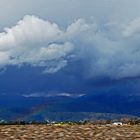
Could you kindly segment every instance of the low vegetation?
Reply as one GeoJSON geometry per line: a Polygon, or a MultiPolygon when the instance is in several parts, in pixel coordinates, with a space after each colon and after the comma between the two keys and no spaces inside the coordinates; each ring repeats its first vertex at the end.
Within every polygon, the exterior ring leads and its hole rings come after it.
{"type": "Polygon", "coordinates": [[[28,125],[20,125],[22,124],[26,124],[26,123],[20,122],[12,123],[15,125],[7,125],[0,125],[0,139],[5,140],[139,140],[140,138],[140,124],[134,125],[134,123],[131,124],[133,125],[128,124],[120,125],[112,125],[106,124],[105,126],[104,122],[97,122],[97,124],[90,123],[86,121],[87,122],[80,123],[82,122],[63,122],[46,125],[44,122],[42,126],[42,124],[33,122],[33,124],[31,124],[27,123],[28,125]]]}

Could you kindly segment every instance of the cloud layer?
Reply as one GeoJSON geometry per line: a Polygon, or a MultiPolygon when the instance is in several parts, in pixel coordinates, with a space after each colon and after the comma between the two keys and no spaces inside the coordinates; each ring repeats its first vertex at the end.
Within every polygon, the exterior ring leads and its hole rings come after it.
{"type": "Polygon", "coordinates": [[[47,93],[39,93],[25,94],[21,96],[28,98],[33,97],[57,97],[55,96],[60,97],[64,97],[77,98],[84,96],[85,94],[71,93],[54,93],[53,92],[49,93],[45,94],[47,93]]]}
{"type": "Polygon", "coordinates": [[[115,79],[123,78],[140,76],[140,45],[139,41],[140,37],[140,19],[138,18],[133,20],[126,24],[123,23],[111,22],[103,24],[98,24],[95,22],[90,22],[84,19],[79,19],[75,21],[66,28],[59,27],[56,23],[53,23],[39,18],[34,16],[27,15],[14,26],[10,28],[5,28],[3,32],[0,33],[0,67],[2,68],[10,65],[19,66],[25,65],[30,65],[34,67],[44,67],[43,73],[54,73],[64,68],[67,69],[70,64],[75,63],[75,70],[79,70],[80,67],[83,77],[89,78],[102,77],[107,77],[115,79]],[[77,61],[82,65],[76,65],[77,61]]]}

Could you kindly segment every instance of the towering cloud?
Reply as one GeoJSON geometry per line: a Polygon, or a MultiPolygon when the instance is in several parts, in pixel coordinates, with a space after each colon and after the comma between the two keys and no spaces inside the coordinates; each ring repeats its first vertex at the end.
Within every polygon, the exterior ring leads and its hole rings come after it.
{"type": "Polygon", "coordinates": [[[28,16],[28,15],[23,18],[23,20],[19,21],[16,26],[9,28],[5,28],[5,32],[0,33],[0,54],[1,58],[0,62],[0,66],[13,65],[18,65],[29,64],[33,66],[43,66],[48,68],[48,69],[44,71],[49,72],[55,72],[63,67],[67,64],[67,60],[66,58],[72,50],[73,49],[73,45],[71,43],[63,41],[64,42],[60,42],[61,40],[61,36],[63,36],[63,33],[55,23],[50,23],[49,21],[45,21],[34,16],[28,16]]]}
{"type": "Polygon", "coordinates": [[[83,19],[79,19],[74,22],[65,29],[60,27],[55,23],[49,22],[34,16],[27,15],[14,26],[10,28],[5,28],[3,32],[0,33],[0,66],[1,68],[5,67],[9,65],[21,66],[25,64],[30,65],[34,67],[44,67],[43,73],[54,73],[64,68],[68,69],[69,64],[75,63],[75,70],[81,69],[81,71],[85,77],[104,77],[117,78],[134,77],[140,75],[140,46],[139,48],[140,18],[136,19],[127,24],[120,24],[116,22],[102,24],[98,24],[95,22],[89,22],[83,19]],[[76,65],[77,61],[82,65],[76,65]]]}

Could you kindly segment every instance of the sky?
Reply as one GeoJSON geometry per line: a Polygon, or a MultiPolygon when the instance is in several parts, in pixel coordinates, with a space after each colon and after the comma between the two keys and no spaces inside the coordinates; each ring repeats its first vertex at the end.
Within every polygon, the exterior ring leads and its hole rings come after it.
{"type": "Polygon", "coordinates": [[[59,95],[64,95],[69,96],[75,94],[78,96],[95,92],[103,92],[106,90],[115,90],[120,93],[127,92],[134,92],[138,93],[140,89],[139,87],[140,83],[139,77],[140,73],[140,15],[139,0],[70,0],[39,0],[41,1],[27,0],[22,1],[16,0],[0,0],[0,79],[0,86],[1,84],[0,94],[17,94],[33,96],[59,95]]]}

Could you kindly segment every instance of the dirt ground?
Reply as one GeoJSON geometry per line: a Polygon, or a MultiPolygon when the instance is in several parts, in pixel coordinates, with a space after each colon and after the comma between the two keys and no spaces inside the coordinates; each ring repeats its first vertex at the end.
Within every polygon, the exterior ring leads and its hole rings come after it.
{"type": "Polygon", "coordinates": [[[131,125],[115,126],[110,126],[102,125],[104,126],[92,125],[72,125],[74,126],[68,125],[50,125],[52,126],[46,125],[0,125],[0,140],[140,140],[140,125],[135,125],[129,126],[131,125]]]}

